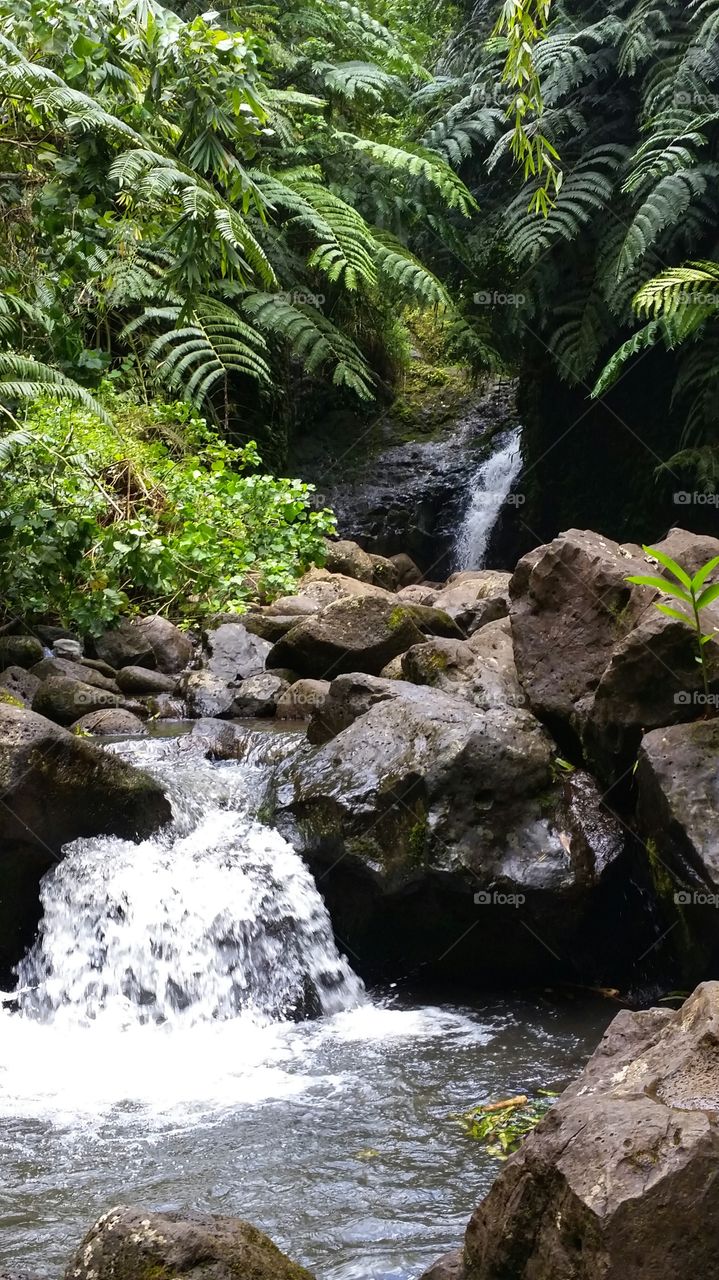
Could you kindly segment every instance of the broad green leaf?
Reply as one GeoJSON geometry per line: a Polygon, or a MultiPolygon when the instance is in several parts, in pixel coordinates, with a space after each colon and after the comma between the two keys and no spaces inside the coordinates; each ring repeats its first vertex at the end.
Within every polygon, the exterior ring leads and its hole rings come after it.
{"type": "Polygon", "coordinates": [[[644,546],[643,549],[647,555],[657,560],[687,588],[691,588],[691,579],[684,569],[675,561],[665,553],[655,548],[644,546]]]}
{"type": "Polygon", "coordinates": [[[682,621],[690,626],[693,626],[693,619],[679,611],[661,603],[656,603],[655,607],[664,614],[668,616],[682,621]]]}
{"type": "Polygon", "coordinates": [[[674,583],[668,580],[657,577],[640,575],[631,576],[626,579],[630,583],[652,587],[664,593],[672,595],[686,603],[691,604],[691,597],[674,583]]]}
{"type": "Polygon", "coordinates": [[[719,555],[704,565],[695,575],[691,582],[692,589],[696,592],[704,583],[710,572],[719,565],[719,555]]]}
{"type": "Polygon", "coordinates": [[[719,598],[719,582],[707,588],[698,598],[696,604],[698,609],[702,609],[708,606],[715,600],[719,598]]]}

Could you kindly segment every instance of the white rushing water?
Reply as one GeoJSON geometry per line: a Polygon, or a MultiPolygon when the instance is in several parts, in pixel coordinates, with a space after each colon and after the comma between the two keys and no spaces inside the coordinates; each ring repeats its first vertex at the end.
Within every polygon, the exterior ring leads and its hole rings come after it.
{"type": "MultiPolygon", "coordinates": [[[[258,759],[284,740],[256,733],[253,759],[214,766],[205,760],[196,740],[189,737],[133,744],[123,752],[136,762],[148,763],[168,785],[173,806],[172,826],[139,844],[107,836],[80,840],[66,848],[63,860],[44,881],[42,891],[43,918],[38,943],[22,965],[19,978],[21,1013],[28,1018],[82,1025],[99,1020],[119,1028],[152,1022],[179,1026],[227,1020],[242,1015],[262,1024],[294,1017],[332,1013],[352,1007],[363,999],[363,986],[336,948],[329,918],[308,868],[286,840],[254,819],[253,812],[263,795],[266,771],[258,759]]],[[[284,735],[288,750],[296,739],[284,735]]]]}
{"type": "Polygon", "coordinates": [[[455,548],[456,569],[461,570],[481,569],[484,564],[489,539],[503,506],[509,497],[514,483],[521,470],[521,429],[517,428],[502,437],[496,450],[480,464],[471,486],[471,499],[458,533],[455,548]]]}

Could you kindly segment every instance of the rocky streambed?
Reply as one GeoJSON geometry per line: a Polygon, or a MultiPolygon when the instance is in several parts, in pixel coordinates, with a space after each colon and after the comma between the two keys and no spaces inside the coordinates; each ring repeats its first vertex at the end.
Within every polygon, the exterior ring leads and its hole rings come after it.
{"type": "MultiPolygon", "coordinates": [[[[308,921],[328,911],[338,945],[358,975],[370,983],[441,982],[476,990],[611,987],[632,1003],[713,977],[717,962],[717,749],[719,745],[719,612],[715,603],[705,610],[706,688],[688,627],[654,602],[671,604],[671,592],[628,583],[631,576],[664,573],[640,548],[574,529],[523,557],[512,574],[469,570],[441,583],[426,582],[408,556],[381,557],[345,541],[329,545],[326,568],[308,572],[294,596],[214,621],[195,645],[163,618],[129,622],[92,642],[44,631],[0,637],[0,771],[5,815],[0,842],[4,882],[2,959],[8,979],[40,923],[39,881],[76,837],[163,841],[173,804],[172,785],[95,744],[98,734],[146,736],[149,725],[190,718],[194,752],[231,770],[247,760],[247,719],[307,728],[271,762],[253,802],[255,816],[287,850],[299,851],[315,877],[308,921]]],[[[693,1198],[712,1221],[717,1080],[716,989],[710,982],[681,1010],[621,1015],[587,1070],[508,1165],[471,1223],[464,1249],[428,1274],[470,1280],[581,1280],[658,1274],[667,1255],[678,1275],[715,1274],[703,1232],[688,1222],[693,1198]]],[[[719,541],[674,529],[657,547],[693,573],[719,554],[719,541]]],[[[184,1268],[189,1275],[239,1276],[248,1263],[233,1243],[210,1273],[184,1268]]],[[[243,990],[244,960],[230,968],[230,992],[243,990]]],[[[300,973],[304,1013],[322,1013],[300,973]]],[[[341,1279],[394,1275],[360,1267],[341,1279]]],[[[295,994],[283,1016],[298,1016],[295,994]]],[[[146,1008],[146,990],[132,999],[146,1008]]]]}

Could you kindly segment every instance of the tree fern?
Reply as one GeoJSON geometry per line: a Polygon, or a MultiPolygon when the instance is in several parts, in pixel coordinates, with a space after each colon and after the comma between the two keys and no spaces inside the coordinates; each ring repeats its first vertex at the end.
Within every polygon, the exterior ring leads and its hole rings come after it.
{"type": "Polygon", "coordinates": [[[281,339],[301,362],[306,372],[311,375],[320,374],[326,366],[332,367],[332,381],[334,385],[347,387],[364,400],[371,399],[373,394],[371,373],[357,346],[343,334],[316,308],[291,302],[282,295],[254,292],[242,300],[242,308],[258,329],[281,339]]]}
{"type": "Polygon", "coordinates": [[[46,364],[12,352],[0,352],[0,411],[10,418],[14,417],[7,406],[15,402],[33,400],[41,397],[78,404],[90,410],[105,421],[109,421],[101,405],[86,389],[60,371],[46,364]]]}

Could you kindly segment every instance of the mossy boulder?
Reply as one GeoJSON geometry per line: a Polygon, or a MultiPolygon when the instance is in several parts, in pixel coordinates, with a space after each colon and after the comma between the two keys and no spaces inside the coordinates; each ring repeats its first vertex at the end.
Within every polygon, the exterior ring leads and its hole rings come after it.
{"type": "Polygon", "coordinates": [[[355,671],[378,674],[391,659],[422,640],[423,636],[409,612],[391,596],[387,599],[365,596],[340,599],[296,624],[275,644],[267,658],[267,668],[289,667],[300,676],[320,679],[355,671]]]}
{"type": "Polygon", "coordinates": [[[87,1235],[65,1272],[64,1280],[179,1280],[182,1276],[189,1280],[315,1280],[310,1272],[292,1261],[260,1230],[239,1218],[171,1213],[153,1213],[120,1205],[103,1215],[87,1235]]]}
{"type": "Polygon", "coordinates": [[[43,657],[43,646],[40,640],[33,636],[21,635],[0,636],[0,670],[10,666],[15,666],[29,669],[43,657]]]}

